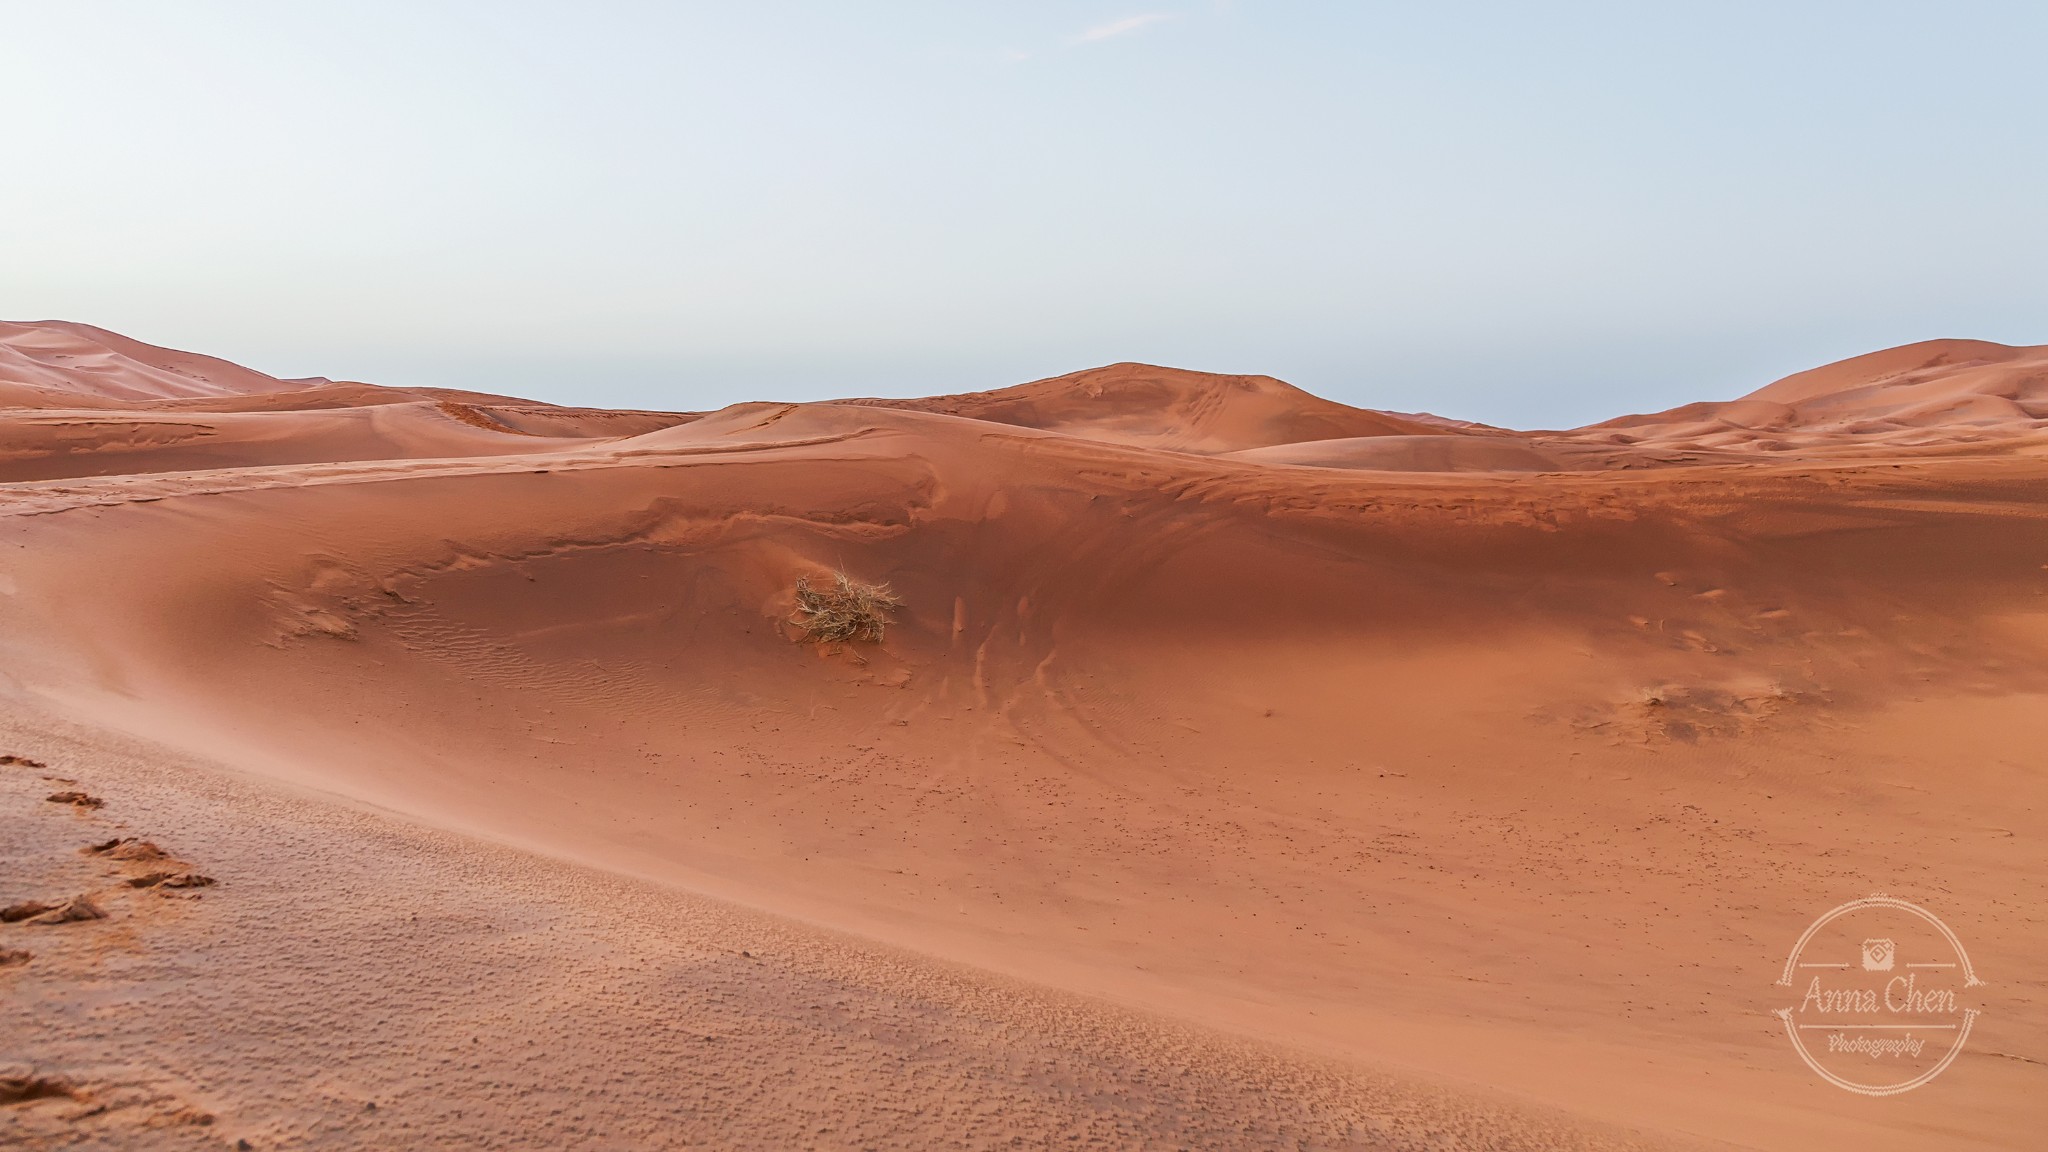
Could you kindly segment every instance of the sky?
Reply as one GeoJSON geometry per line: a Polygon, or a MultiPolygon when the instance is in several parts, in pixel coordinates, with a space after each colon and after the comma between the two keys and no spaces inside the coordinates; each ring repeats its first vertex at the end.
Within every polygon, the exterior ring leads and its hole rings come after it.
{"type": "Polygon", "coordinates": [[[0,0],[0,319],[73,319],[272,372],[475,389],[580,404],[702,410],[744,400],[923,394],[992,388],[1120,360],[1272,375],[1349,404],[1555,428],[1748,391],[1790,371],[1936,336],[2048,344],[2048,100],[2038,80],[2048,4],[1847,3],[1101,2],[378,2],[331,4],[0,0]]]}

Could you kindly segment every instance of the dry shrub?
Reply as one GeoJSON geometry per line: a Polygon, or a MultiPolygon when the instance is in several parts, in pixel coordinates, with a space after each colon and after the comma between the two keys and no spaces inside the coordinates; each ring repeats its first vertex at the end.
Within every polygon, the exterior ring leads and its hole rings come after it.
{"type": "Polygon", "coordinates": [[[798,576],[795,589],[796,607],[792,621],[801,631],[800,640],[835,643],[857,640],[880,642],[890,618],[889,612],[902,604],[886,584],[872,584],[854,581],[843,571],[835,572],[832,585],[824,589],[814,588],[806,576],[798,576]]]}

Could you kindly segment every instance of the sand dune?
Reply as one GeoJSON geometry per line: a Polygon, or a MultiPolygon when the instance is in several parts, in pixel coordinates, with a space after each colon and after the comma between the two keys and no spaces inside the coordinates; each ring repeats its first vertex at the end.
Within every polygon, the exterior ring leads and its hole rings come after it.
{"type": "Polygon", "coordinates": [[[1593,427],[1627,431],[1632,439],[1691,442],[1703,446],[1817,450],[1832,455],[2001,440],[2038,441],[2048,424],[2048,347],[2013,347],[1982,341],[1936,340],[1876,352],[1787,377],[1731,402],[1693,404],[1651,415],[1623,417],[1593,427]]]}
{"type": "MultiPolygon", "coordinates": [[[[21,749],[108,807],[35,813],[98,836],[166,837],[221,886],[194,903],[112,901],[109,922],[196,949],[209,927],[299,936],[354,905],[308,892],[294,859],[330,860],[355,896],[453,925],[481,906],[473,938],[379,921],[384,981],[427,981],[471,940],[538,977],[507,997],[447,988],[420,1043],[444,1059],[490,1019],[462,1092],[541,1092],[548,1064],[513,1061],[575,1005],[602,1024],[576,1042],[578,1067],[632,1067],[622,1082],[584,1077],[578,1140],[655,1147],[648,1077],[704,1103],[665,1132],[733,1146],[1000,1146],[1080,1135],[1111,1146],[2023,1148],[2037,1133],[2048,1024],[2034,962],[2048,947],[2037,844],[2048,824],[2034,750],[2048,734],[2048,460],[2031,449],[2029,349],[1998,359],[1974,345],[1880,354],[1727,404],[1533,435],[1345,408],[1271,380],[1122,365],[993,392],[921,400],[739,405],[700,417],[600,416],[492,400],[468,422],[425,400],[211,413],[218,456],[112,445],[76,455],[153,466],[0,485],[7,556],[0,626],[21,749]],[[1989,976],[1978,1043],[1933,1087],[1881,1102],[1841,1092],[1808,1074],[1770,1017],[1785,952],[1817,913],[1878,888],[1939,905],[1989,976]],[[796,579],[840,570],[891,585],[904,604],[882,644],[800,645],[790,625],[796,579]],[[687,1010],[775,1043],[642,1060],[631,1039],[687,1010]],[[579,942],[565,954],[511,928],[497,868],[523,869],[519,901],[579,942]],[[845,1094],[810,1133],[783,1127],[771,1082],[845,1094]],[[760,932],[785,956],[753,987],[730,973],[760,932]],[[1929,406],[1936,392],[2012,403],[1991,437],[1981,405],[1929,406]],[[941,1052],[923,1090],[892,1070],[941,1052]],[[601,948],[602,923],[621,905],[634,926],[601,948]],[[1187,1121],[1200,1109],[1244,1114],[1238,1127],[1187,1121]],[[1167,1090],[1184,1073],[1206,1103],[1167,1090]]],[[[362,1034],[337,1051],[295,1047],[275,1025],[234,1024],[221,1043],[262,1065],[329,1077],[318,1094],[226,1072],[188,1038],[130,1116],[203,1106],[224,1131],[307,1134],[363,1084],[402,1084],[405,1054],[362,1034]]],[[[81,953],[0,970],[59,1020],[106,991],[81,953]]],[[[22,1023],[37,1045],[0,1059],[111,1066],[112,1046],[22,1023]]],[[[438,1131],[547,1144],[561,1117],[486,1131],[443,1102],[414,1118],[438,1131]]],[[[238,951],[233,975],[289,1002],[322,965],[271,967],[238,951]]],[[[86,891],[93,878],[70,863],[0,902],[86,891]]],[[[29,407],[0,417],[14,437],[74,416],[29,407]]],[[[388,1015],[385,1000],[322,980],[319,994],[388,1015]]],[[[138,1011],[126,1035],[174,1026],[138,1011]]],[[[10,858],[45,868],[25,834],[10,858]]]]}
{"type": "Polygon", "coordinates": [[[1271,377],[1215,375],[1125,362],[995,391],[909,400],[859,400],[854,403],[960,416],[982,421],[1055,431],[1092,440],[1202,454],[1222,453],[1311,440],[1434,433],[1444,430],[1386,413],[1355,409],[1316,397],[1271,377]]]}
{"type": "Polygon", "coordinates": [[[397,389],[321,379],[280,380],[213,358],[152,346],[84,325],[43,321],[0,325],[0,483],[322,462],[466,457],[570,447],[581,442],[630,436],[690,419],[688,415],[564,408],[508,397],[441,389],[397,389]]]}
{"type": "Polygon", "coordinates": [[[123,402],[268,393],[293,390],[313,381],[283,381],[213,357],[156,347],[87,325],[58,321],[26,323],[0,322],[0,393],[11,406],[29,406],[75,398],[123,402]]]}

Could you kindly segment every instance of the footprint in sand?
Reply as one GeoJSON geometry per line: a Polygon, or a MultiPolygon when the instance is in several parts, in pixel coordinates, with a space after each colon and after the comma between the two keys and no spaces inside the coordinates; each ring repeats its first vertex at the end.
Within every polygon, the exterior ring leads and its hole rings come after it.
{"type": "Polygon", "coordinates": [[[25,950],[0,948],[0,969],[27,964],[32,958],[33,954],[25,950]]]}
{"type": "Polygon", "coordinates": [[[12,923],[22,921],[53,909],[57,906],[29,899],[0,909],[0,923],[12,923]]]}
{"type": "Polygon", "coordinates": [[[195,872],[172,873],[158,871],[129,878],[126,882],[130,887],[143,888],[185,889],[212,886],[217,882],[212,878],[195,872]]]}
{"type": "Polygon", "coordinates": [[[36,901],[25,901],[0,910],[0,922],[25,922],[29,924],[47,925],[107,919],[107,914],[88,895],[79,895],[55,906],[36,901]]]}
{"type": "Polygon", "coordinates": [[[15,765],[39,769],[48,767],[45,763],[34,759],[14,754],[0,755],[0,766],[15,765]]]}
{"type": "Polygon", "coordinates": [[[152,842],[140,840],[133,837],[117,837],[106,841],[86,846],[82,851],[86,854],[105,856],[112,859],[127,861],[154,861],[171,859],[170,855],[152,842]]]}
{"type": "Polygon", "coordinates": [[[0,1071],[0,1105],[19,1104],[42,1099],[78,1099],[78,1090],[64,1080],[38,1076],[23,1068],[17,1066],[0,1071]]]}
{"type": "Polygon", "coordinates": [[[81,849],[82,853],[130,863],[155,862],[188,868],[183,871],[161,868],[130,876],[124,882],[132,888],[187,889],[213,886],[217,881],[213,878],[189,869],[189,865],[166,852],[152,842],[130,837],[117,837],[101,842],[88,845],[81,849]]]}
{"type": "Polygon", "coordinates": [[[46,797],[47,802],[69,804],[82,809],[96,809],[104,806],[104,801],[83,791],[68,790],[53,793],[46,797]]]}

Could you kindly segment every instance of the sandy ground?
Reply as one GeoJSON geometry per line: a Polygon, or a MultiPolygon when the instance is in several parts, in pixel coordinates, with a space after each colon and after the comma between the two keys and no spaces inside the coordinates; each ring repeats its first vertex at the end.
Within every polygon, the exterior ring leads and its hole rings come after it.
{"type": "Polygon", "coordinates": [[[2039,852],[2048,821],[2048,354],[1959,341],[1907,347],[1793,377],[1744,398],[1563,432],[1527,433],[1343,408],[1272,381],[1123,365],[1000,391],[919,401],[742,405],[711,415],[607,414],[313,382],[150,383],[186,362],[64,330],[32,330],[0,510],[0,660],[19,748],[49,767],[7,766],[0,904],[100,892],[106,920],[0,926],[9,1019],[0,1058],[76,1090],[0,1106],[37,1141],[250,1141],[253,1146],[760,1146],[1467,1147],[2030,1148],[2048,1121],[2048,875],[2039,852]],[[1965,1054],[1928,1087],[1881,1100],[1844,1093],[1806,1070],[1773,1018],[1786,953],[1816,915],[1877,890],[1923,903],[1952,925],[1986,980],[1965,1054]],[[892,584],[905,603],[881,645],[798,645],[787,626],[795,579],[840,569],[892,584]],[[94,418],[147,423],[200,405],[225,418],[176,446],[48,431],[65,398],[63,357],[91,358],[94,418]],[[120,889],[134,865],[77,851],[120,834],[156,841],[218,886],[120,889]],[[75,786],[107,801],[83,810],[41,798],[75,786]]]}
{"type": "Polygon", "coordinates": [[[1641,1148],[1655,1145],[1509,1102],[1383,1075],[978,972],[678,892],[443,833],[181,760],[165,749],[16,716],[5,737],[52,767],[9,767],[0,778],[8,886],[97,899],[107,920],[7,928],[5,944],[33,951],[33,963],[5,969],[0,1018],[12,1082],[38,1084],[35,1097],[0,1108],[0,1138],[11,1146],[173,1148],[495,1147],[930,1148],[936,1147],[1641,1148]],[[85,848],[128,836],[190,858],[218,883],[171,893],[127,888],[125,879],[164,866],[93,857],[85,848]],[[56,787],[85,789],[105,806],[86,810],[44,799],[56,787]]]}

